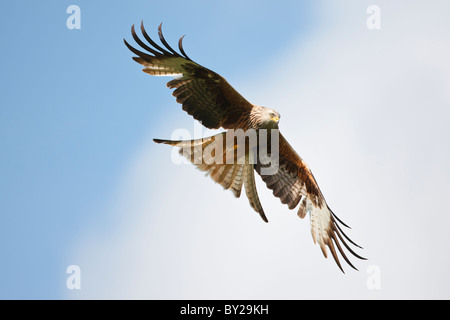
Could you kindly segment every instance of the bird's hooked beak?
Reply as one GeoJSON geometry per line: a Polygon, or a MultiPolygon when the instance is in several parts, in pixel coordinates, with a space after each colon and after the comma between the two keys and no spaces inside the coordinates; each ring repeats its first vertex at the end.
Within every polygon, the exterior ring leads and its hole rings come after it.
{"type": "Polygon", "coordinates": [[[275,116],[270,119],[277,123],[279,123],[280,118],[277,116],[275,116]]]}

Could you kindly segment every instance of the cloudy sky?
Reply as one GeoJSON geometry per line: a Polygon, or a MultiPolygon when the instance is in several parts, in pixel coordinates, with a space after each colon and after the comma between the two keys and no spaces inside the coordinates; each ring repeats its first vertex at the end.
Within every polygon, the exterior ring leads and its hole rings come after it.
{"type": "Polygon", "coordinates": [[[216,299],[383,299],[450,298],[450,258],[449,211],[445,202],[450,190],[450,60],[449,1],[323,1],[229,1],[220,4],[209,1],[177,2],[138,1],[113,5],[103,1],[49,1],[1,2],[0,7],[2,45],[0,112],[0,198],[0,248],[4,262],[0,266],[0,298],[76,299],[81,298],[216,299]],[[359,272],[345,266],[343,275],[331,259],[324,259],[319,247],[312,242],[308,218],[301,220],[278,201],[257,177],[261,201],[270,222],[266,225],[243,198],[236,199],[190,165],[174,164],[170,147],[152,143],[152,138],[170,138],[178,128],[202,135],[212,134],[207,129],[199,133],[194,121],[177,105],[165,86],[166,79],[144,75],[121,40],[131,40],[130,26],[144,21],[150,35],[156,36],[156,28],[162,21],[166,39],[173,44],[185,33],[185,49],[191,58],[223,75],[248,101],[276,109],[281,113],[280,130],[313,171],[329,205],[338,216],[353,228],[346,233],[365,249],[357,251],[370,260],[353,261],[359,272]],[[67,8],[74,3],[81,9],[81,30],[66,28],[67,8]],[[67,266],[79,266],[81,288],[69,290],[67,266]],[[379,7],[380,29],[368,29],[370,5],[379,7]]]}

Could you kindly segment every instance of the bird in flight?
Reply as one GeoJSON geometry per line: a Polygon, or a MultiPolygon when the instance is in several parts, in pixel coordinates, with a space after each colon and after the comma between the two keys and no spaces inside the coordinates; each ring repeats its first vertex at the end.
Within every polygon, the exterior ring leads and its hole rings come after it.
{"type": "Polygon", "coordinates": [[[178,46],[179,52],[173,49],[164,38],[160,24],[158,31],[160,45],[151,39],[141,23],[141,33],[147,44],[137,35],[133,24],[131,31],[132,37],[141,48],[137,50],[124,39],[125,45],[137,56],[132,58],[144,67],[142,71],[154,76],[171,76],[175,78],[166,84],[170,89],[174,89],[173,95],[185,111],[204,126],[210,129],[222,128],[226,131],[211,137],[192,140],[177,141],[154,139],[156,143],[168,144],[180,148],[180,153],[227,190],[231,190],[236,197],[240,197],[243,185],[251,207],[258,213],[264,221],[268,222],[258,196],[255,181],[255,170],[277,198],[291,210],[298,208],[297,215],[303,219],[309,212],[311,225],[311,232],[314,243],[318,243],[326,259],[328,247],[338,267],[344,272],[337,252],[353,268],[357,270],[346,255],[344,248],[357,258],[365,260],[352,249],[348,243],[361,248],[344,233],[340,225],[347,227],[333,212],[328,205],[309,167],[290,145],[279,131],[280,114],[275,110],[250,103],[233,88],[223,77],[191,60],[185,52],[182,43],[184,36],[179,39],[178,46]]]}

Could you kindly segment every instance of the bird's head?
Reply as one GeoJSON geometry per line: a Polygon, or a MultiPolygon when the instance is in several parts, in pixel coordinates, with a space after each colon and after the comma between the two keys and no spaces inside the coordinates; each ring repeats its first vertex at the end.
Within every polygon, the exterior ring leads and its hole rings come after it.
{"type": "Polygon", "coordinates": [[[276,129],[278,128],[278,124],[280,120],[280,115],[276,110],[269,108],[267,108],[263,107],[262,116],[262,127],[264,127],[270,129],[276,129]]]}
{"type": "Polygon", "coordinates": [[[254,104],[252,110],[250,114],[250,123],[253,129],[278,129],[278,125],[280,118],[280,114],[273,109],[260,106],[254,104]]]}

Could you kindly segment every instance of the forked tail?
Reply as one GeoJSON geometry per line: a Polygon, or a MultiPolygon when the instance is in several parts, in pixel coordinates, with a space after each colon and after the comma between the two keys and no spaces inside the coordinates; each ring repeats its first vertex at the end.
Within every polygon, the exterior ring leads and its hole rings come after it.
{"type": "Polygon", "coordinates": [[[238,156],[236,145],[227,146],[225,142],[226,131],[214,136],[204,138],[189,140],[172,140],[154,139],[154,142],[161,144],[167,144],[175,147],[179,147],[179,153],[193,164],[200,170],[204,172],[212,178],[217,183],[221,185],[226,190],[231,190],[236,197],[239,198],[242,190],[242,186],[245,186],[246,195],[252,208],[259,213],[264,222],[268,222],[261,204],[257,193],[254,174],[253,152],[248,150],[242,156],[238,156]]]}

